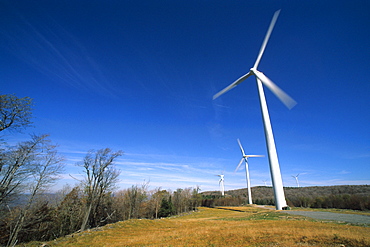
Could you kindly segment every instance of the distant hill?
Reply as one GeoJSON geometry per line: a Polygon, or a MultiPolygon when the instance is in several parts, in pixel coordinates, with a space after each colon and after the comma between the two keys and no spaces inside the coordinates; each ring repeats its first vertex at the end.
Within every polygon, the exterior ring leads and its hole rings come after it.
{"type": "MultiPolygon", "coordinates": [[[[6,206],[7,204],[10,208],[17,207],[25,206],[30,198],[30,194],[20,194],[16,196],[11,198],[10,199],[9,201],[5,201],[2,206],[6,206]]],[[[61,200],[61,195],[56,193],[46,193],[42,195],[36,197],[35,200],[44,201],[49,203],[49,205],[54,205],[59,201],[61,200]]]]}
{"type": "MultiPolygon", "coordinates": [[[[287,202],[290,206],[328,208],[344,208],[366,210],[370,210],[370,185],[340,185],[336,186],[328,186],[296,187],[285,187],[284,189],[287,202]]],[[[257,204],[274,204],[274,196],[272,187],[261,186],[251,187],[253,202],[257,204]]],[[[225,197],[239,198],[239,201],[245,203],[247,200],[247,188],[242,189],[232,190],[225,192],[225,197]]],[[[215,199],[220,197],[220,191],[201,192],[202,198],[215,199]]]]}

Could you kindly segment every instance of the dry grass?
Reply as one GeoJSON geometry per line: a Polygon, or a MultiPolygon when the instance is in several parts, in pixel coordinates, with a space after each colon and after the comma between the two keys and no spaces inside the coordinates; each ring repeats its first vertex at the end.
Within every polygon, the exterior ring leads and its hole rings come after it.
{"type": "MultiPolygon", "coordinates": [[[[97,229],[75,234],[46,243],[46,246],[347,246],[370,246],[370,239],[369,228],[365,227],[308,221],[304,217],[281,214],[275,211],[251,207],[229,207],[227,208],[202,208],[197,212],[185,216],[154,220],[131,220],[110,225],[97,229]]],[[[44,243],[34,242],[23,246],[39,246],[44,243]]]]}

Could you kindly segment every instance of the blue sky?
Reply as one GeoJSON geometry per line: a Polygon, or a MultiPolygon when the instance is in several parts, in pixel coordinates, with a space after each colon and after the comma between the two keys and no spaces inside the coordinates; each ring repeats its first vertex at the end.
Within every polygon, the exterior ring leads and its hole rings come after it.
{"type": "Polygon", "coordinates": [[[249,158],[251,186],[271,184],[266,148],[255,80],[251,78],[217,99],[212,101],[213,95],[247,72],[253,65],[274,12],[281,8],[280,15],[258,68],[299,103],[290,111],[270,92],[265,88],[280,164],[284,186],[295,186],[293,175],[299,174],[300,186],[312,186],[354,184],[370,184],[370,80],[370,14],[370,1],[127,1],[21,1],[0,0],[0,86],[2,94],[15,94],[19,97],[29,96],[34,99],[34,128],[29,128],[22,134],[7,134],[6,138],[11,142],[28,139],[28,133],[48,133],[66,159],[65,173],[56,188],[76,183],[68,174],[78,177],[83,173],[75,164],[91,149],[110,148],[124,151],[124,155],[117,160],[117,168],[121,170],[119,189],[149,181],[150,188],[174,189],[200,186],[202,191],[218,190],[218,177],[213,175],[225,173],[225,190],[242,188],[246,186],[244,170],[233,173],[241,157],[236,139],[240,138],[247,154],[263,154],[265,158],[249,158]]]}

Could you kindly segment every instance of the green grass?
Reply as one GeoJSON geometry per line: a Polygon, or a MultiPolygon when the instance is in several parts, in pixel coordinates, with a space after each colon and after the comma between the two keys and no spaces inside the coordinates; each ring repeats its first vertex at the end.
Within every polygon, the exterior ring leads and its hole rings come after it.
{"type": "Polygon", "coordinates": [[[370,211],[351,210],[349,209],[340,209],[330,208],[326,209],[320,208],[308,208],[296,207],[292,207],[291,210],[308,211],[316,211],[329,212],[338,213],[349,214],[366,215],[370,216],[370,211]]]}

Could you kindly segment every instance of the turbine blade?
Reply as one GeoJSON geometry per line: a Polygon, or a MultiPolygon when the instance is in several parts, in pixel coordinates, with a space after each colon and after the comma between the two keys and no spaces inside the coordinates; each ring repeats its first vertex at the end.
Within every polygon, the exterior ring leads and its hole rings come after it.
{"type": "Polygon", "coordinates": [[[243,148],[239,139],[237,139],[239,146],[243,156],[245,156],[245,153],[243,148]]]}
{"type": "Polygon", "coordinates": [[[253,67],[253,68],[257,68],[259,64],[265,49],[275,24],[280,13],[280,10],[279,10],[275,12],[270,24],[270,25],[266,34],[265,38],[263,42],[259,53],[255,63],[253,67]]]}
{"type": "Polygon", "coordinates": [[[230,90],[239,84],[246,79],[251,75],[251,72],[248,72],[248,73],[242,76],[225,88],[213,96],[213,100],[217,98],[223,94],[230,90]]]}
{"type": "Polygon", "coordinates": [[[294,107],[297,103],[294,99],[293,99],[275,84],[266,76],[261,72],[257,70],[254,70],[254,73],[259,80],[275,94],[285,105],[288,109],[290,109],[294,107]]]}
{"type": "Polygon", "coordinates": [[[245,158],[242,158],[239,163],[237,167],[234,172],[235,173],[240,167],[244,159],[245,158]]]}
{"type": "Polygon", "coordinates": [[[264,155],[246,155],[245,157],[249,158],[252,157],[264,157],[264,155]]]}

